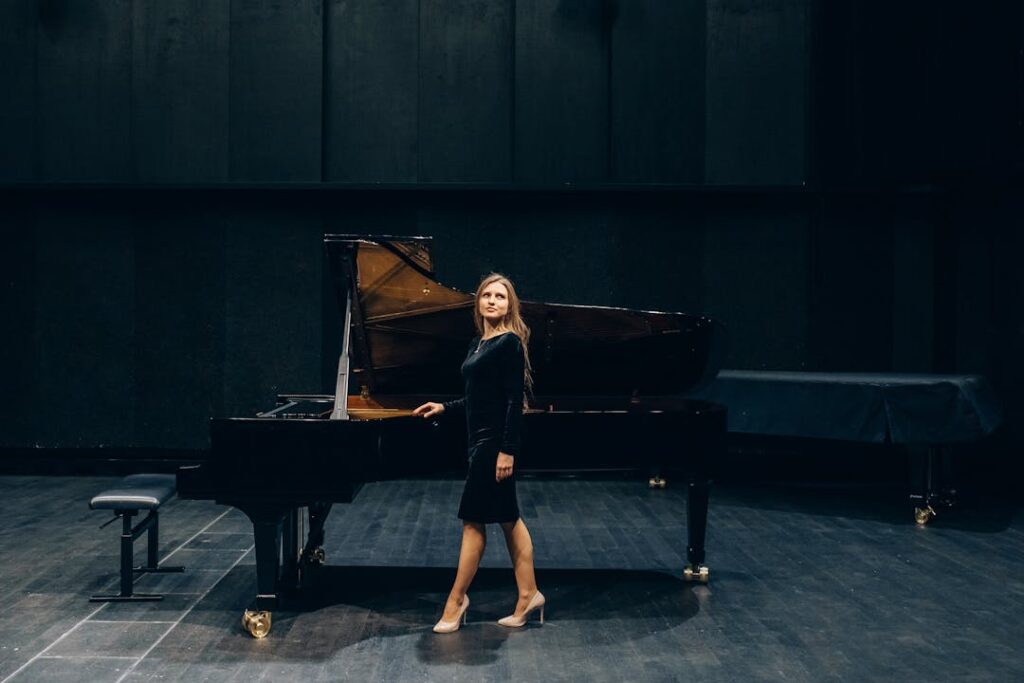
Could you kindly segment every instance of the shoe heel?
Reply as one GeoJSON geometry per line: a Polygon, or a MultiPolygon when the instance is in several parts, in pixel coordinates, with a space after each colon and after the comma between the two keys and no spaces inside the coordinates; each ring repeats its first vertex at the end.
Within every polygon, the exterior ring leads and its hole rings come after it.
{"type": "Polygon", "coordinates": [[[468,622],[468,609],[467,609],[463,611],[461,620],[462,624],[462,625],[466,625],[468,622]]]}
{"type": "Polygon", "coordinates": [[[540,624],[544,625],[544,607],[543,604],[540,608],[540,612],[539,616],[540,624]]]}

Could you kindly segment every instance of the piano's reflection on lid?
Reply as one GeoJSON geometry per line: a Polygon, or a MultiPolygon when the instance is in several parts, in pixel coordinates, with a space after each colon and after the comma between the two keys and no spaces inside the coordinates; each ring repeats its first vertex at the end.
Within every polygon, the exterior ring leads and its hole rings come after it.
{"type": "MultiPolygon", "coordinates": [[[[206,462],[179,470],[178,487],[181,497],[212,500],[241,509],[253,522],[257,568],[255,609],[246,611],[242,623],[257,638],[269,632],[271,613],[283,593],[301,589],[305,575],[324,560],[323,525],[332,503],[352,502],[364,482],[459,471],[465,467],[464,429],[433,425],[411,414],[422,402],[460,395],[463,384],[458,370],[473,332],[473,295],[447,287],[434,278],[427,237],[326,235],[324,242],[344,324],[335,395],[279,395],[276,406],[253,417],[211,419],[211,451],[206,462]],[[303,539],[304,507],[309,509],[309,533],[303,539]]],[[[534,395],[523,421],[523,452],[517,464],[520,472],[535,470],[581,473],[590,470],[626,469],[687,482],[687,580],[708,581],[704,547],[711,468],[725,444],[726,415],[723,406],[676,397],[714,378],[722,345],[722,326],[709,318],[687,314],[523,301],[521,313],[533,332],[529,348],[534,372],[534,395]]]]}

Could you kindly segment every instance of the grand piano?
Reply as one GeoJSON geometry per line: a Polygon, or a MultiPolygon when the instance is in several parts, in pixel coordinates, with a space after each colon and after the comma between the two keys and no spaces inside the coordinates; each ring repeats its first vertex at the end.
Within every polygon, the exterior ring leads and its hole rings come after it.
{"type": "MultiPolygon", "coordinates": [[[[242,510],[253,523],[257,579],[256,600],[243,612],[242,625],[257,639],[267,635],[280,600],[303,589],[306,577],[325,561],[324,525],[333,504],[353,502],[364,482],[465,471],[465,427],[413,416],[412,409],[428,400],[447,400],[463,393],[459,369],[473,331],[473,295],[442,285],[433,275],[429,238],[326,234],[324,243],[338,300],[343,337],[334,395],[287,394],[278,396],[274,407],[254,416],[210,419],[211,449],[205,462],[178,470],[178,492],[182,498],[210,500],[242,510]]],[[[583,474],[589,471],[626,470],[655,487],[684,481],[687,489],[688,563],[681,574],[686,581],[708,582],[704,543],[712,468],[725,447],[726,411],[720,404],[677,397],[710,381],[718,371],[723,329],[713,319],[687,314],[523,301],[521,313],[533,332],[529,348],[534,371],[534,392],[523,420],[523,452],[517,459],[517,471],[583,474]]]]}

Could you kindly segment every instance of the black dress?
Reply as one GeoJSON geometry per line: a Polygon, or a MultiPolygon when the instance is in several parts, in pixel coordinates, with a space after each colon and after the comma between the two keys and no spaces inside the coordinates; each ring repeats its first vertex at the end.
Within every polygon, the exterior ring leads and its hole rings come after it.
{"type": "Polygon", "coordinates": [[[465,384],[464,398],[444,403],[446,414],[465,415],[469,439],[469,467],[458,515],[464,521],[483,523],[515,522],[520,518],[514,474],[499,483],[495,481],[497,455],[500,451],[513,456],[519,455],[524,392],[524,358],[521,340],[515,333],[504,333],[482,341],[478,336],[473,339],[461,369],[465,384]]]}

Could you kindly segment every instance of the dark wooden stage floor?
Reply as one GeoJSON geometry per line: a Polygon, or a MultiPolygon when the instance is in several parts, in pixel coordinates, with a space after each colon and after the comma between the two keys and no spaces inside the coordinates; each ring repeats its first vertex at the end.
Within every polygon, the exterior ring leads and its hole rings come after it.
{"type": "Polygon", "coordinates": [[[87,500],[111,478],[0,477],[0,683],[8,681],[560,681],[1024,681],[1024,517],[1019,510],[990,504],[940,516],[930,528],[915,528],[901,493],[895,490],[720,486],[713,491],[708,546],[712,585],[694,587],[679,581],[685,546],[685,498],[680,490],[652,491],[633,481],[520,481],[522,509],[534,535],[539,581],[548,598],[547,623],[512,632],[493,623],[513,606],[514,588],[503,544],[494,528],[481,573],[473,589],[469,625],[451,636],[431,633],[456,563],[459,523],[454,517],[461,482],[444,480],[390,482],[367,486],[351,506],[337,506],[328,526],[328,561],[316,595],[304,611],[277,612],[270,637],[257,642],[239,628],[240,613],[254,591],[251,527],[240,513],[207,503],[175,500],[162,511],[162,556],[188,568],[183,575],[143,576],[137,587],[169,594],[162,603],[96,605],[86,597],[116,585],[118,527],[97,528],[107,514],[88,511],[87,500]]]}

